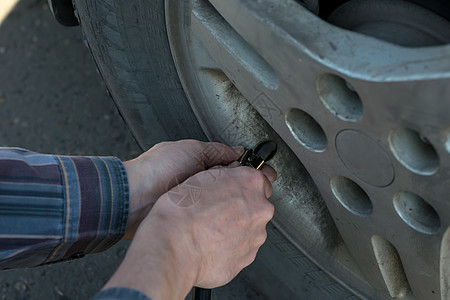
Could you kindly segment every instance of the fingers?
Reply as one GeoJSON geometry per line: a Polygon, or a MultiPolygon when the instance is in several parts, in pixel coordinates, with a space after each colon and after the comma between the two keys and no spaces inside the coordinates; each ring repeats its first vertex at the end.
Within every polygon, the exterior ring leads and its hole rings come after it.
{"type": "Polygon", "coordinates": [[[232,148],[235,152],[239,154],[239,157],[244,153],[245,149],[243,146],[233,146],[232,148]]]}
{"type": "MultiPolygon", "coordinates": [[[[277,177],[277,174],[275,170],[271,167],[267,165],[265,165],[261,170],[257,170],[253,169],[255,175],[258,174],[262,174],[265,176],[261,176],[261,178],[265,196],[268,198],[271,196],[272,192],[273,191],[271,182],[275,181],[277,177]]],[[[232,163],[226,168],[231,168],[231,169],[235,168],[240,167],[240,163],[236,161],[232,163]]],[[[247,167],[243,167],[247,169],[251,169],[253,168],[247,167]]],[[[249,174],[249,176],[253,176],[251,175],[249,174]]]]}
{"type": "MultiPolygon", "coordinates": [[[[263,175],[263,183],[264,193],[267,199],[272,195],[273,190],[272,185],[267,176],[263,175]]],[[[264,174],[263,172],[262,174],[264,174]]]]}
{"type": "Polygon", "coordinates": [[[259,177],[256,182],[261,182],[256,184],[260,185],[259,186],[263,188],[266,199],[262,204],[261,211],[259,215],[264,219],[266,224],[268,222],[272,219],[274,212],[274,207],[272,203],[267,200],[268,199],[269,199],[272,194],[273,189],[271,183],[267,177],[261,172],[259,172],[255,170],[256,171],[255,176],[259,176],[259,177]]]}
{"type": "MultiPolygon", "coordinates": [[[[215,142],[205,143],[207,142],[202,142],[202,158],[206,169],[211,168],[217,168],[217,166],[226,165],[230,168],[238,167],[239,163],[236,161],[242,154],[245,147],[239,146],[230,147],[224,144],[215,142]]],[[[271,167],[265,164],[261,170],[270,182],[274,182],[277,177],[277,172],[271,167]]]]}
{"type": "Polygon", "coordinates": [[[270,182],[274,182],[276,180],[277,176],[277,172],[272,167],[268,165],[264,165],[261,170],[263,174],[267,177],[270,182]]]}
{"type": "MultiPolygon", "coordinates": [[[[230,280],[243,268],[251,263],[255,258],[256,253],[267,237],[266,224],[273,217],[274,207],[267,199],[272,193],[271,183],[268,178],[263,172],[247,167],[237,167],[239,163],[235,162],[231,167],[213,168],[195,175],[177,189],[168,192],[162,198],[171,201],[158,200],[154,209],[164,209],[166,213],[174,214],[173,222],[187,222],[187,225],[176,226],[177,230],[181,230],[187,242],[182,254],[189,253],[194,254],[196,265],[202,266],[198,272],[196,284],[200,284],[206,287],[212,287],[224,284],[230,280]],[[193,188],[201,191],[201,193],[190,193],[193,188]],[[181,209],[175,209],[173,204],[177,205],[181,209]],[[214,264],[209,263],[213,260],[214,264]]],[[[277,175],[269,168],[264,171],[273,179],[277,175]]],[[[155,215],[159,212],[154,210],[155,215]]]]}
{"type": "Polygon", "coordinates": [[[231,147],[221,143],[213,142],[208,143],[204,142],[202,145],[201,155],[205,168],[209,168],[218,165],[227,165],[234,161],[238,159],[243,151],[244,148],[239,146],[235,147],[231,147]]]}

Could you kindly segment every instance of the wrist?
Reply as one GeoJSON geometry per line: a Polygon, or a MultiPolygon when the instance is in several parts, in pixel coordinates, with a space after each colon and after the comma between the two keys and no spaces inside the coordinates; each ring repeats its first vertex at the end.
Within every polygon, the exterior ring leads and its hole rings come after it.
{"type": "Polygon", "coordinates": [[[136,234],[124,260],[117,271],[104,288],[104,289],[117,286],[127,287],[138,290],[144,293],[153,300],[164,299],[184,299],[194,284],[196,280],[198,272],[198,265],[192,260],[193,256],[188,253],[183,241],[183,231],[177,229],[176,220],[167,220],[167,216],[153,216],[151,215],[143,221],[136,234]]]}
{"type": "Polygon", "coordinates": [[[123,162],[127,175],[129,190],[129,199],[128,220],[126,232],[123,239],[130,240],[132,239],[140,223],[148,214],[156,201],[158,197],[153,193],[155,189],[153,175],[148,169],[143,172],[141,172],[140,162],[136,159],[134,159],[129,161],[123,162]]]}

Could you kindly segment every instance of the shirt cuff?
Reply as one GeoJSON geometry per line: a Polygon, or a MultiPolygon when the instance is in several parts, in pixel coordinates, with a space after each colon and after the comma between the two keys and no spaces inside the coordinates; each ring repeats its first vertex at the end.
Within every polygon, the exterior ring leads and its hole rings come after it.
{"type": "Polygon", "coordinates": [[[48,262],[52,262],[83,257],[87,253],[104,251],[116,243],[123,237],[127,225],[129,201],[129,194],[128,181],[125,168],[120,160],[114,157],[89,157],[55,156],[60,166],[63,185],[64,201],[64,216],[63,220],[65,229],[64,237],[61,244],[53,251],[48,262]]]}
{"type": "Polygon", "coordinates": [[[144,294],[139,291],[133,289],[122,287],[114,287],[102,291],[95,296],[92,300],[152,300],[144,294]]]}

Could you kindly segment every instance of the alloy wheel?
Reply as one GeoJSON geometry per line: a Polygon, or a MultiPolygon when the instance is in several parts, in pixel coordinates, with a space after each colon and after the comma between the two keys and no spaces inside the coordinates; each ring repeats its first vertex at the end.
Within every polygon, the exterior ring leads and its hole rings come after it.
{"type": "Polygon", "coordinates": [[[429,299],[450,299],[449,275],[450,237],[448,232],[450,205],[447,194],[450,177],[450,117],[450,24],[444,16],[411,2],[356,0],[346,2],[325,16],[318,15],[320,4],[315,1],[272,0],[184,1],[166,0],[167,24],[172,51],[182,83],[194,110],[209,138],[232,144],[254,145],[261,140],[270,138],[278,141],[280,150],[272,164],[279,173],[271,200],[276,207],[275,226],[299,249],[337,280],[362,297],[381,297],[429,299]]]}

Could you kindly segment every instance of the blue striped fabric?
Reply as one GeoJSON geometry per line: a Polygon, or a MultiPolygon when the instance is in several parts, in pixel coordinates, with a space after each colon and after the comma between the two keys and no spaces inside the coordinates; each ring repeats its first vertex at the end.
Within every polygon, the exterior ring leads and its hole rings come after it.
{"type": "Polygon", "coordinates": [[[125,169],[120,160],[113,157],[78,157],[45,155],[17,148],[0,148],[0,269],[36,266],[80,257],[87,253],[103,251],[119,241],[125,232],[128,214],[128,184],[125,169]]]}
{"type": "Polygon", "coordinates": [[[144,294],[139,291],[130,288],[120,287],[113,287],[102,291],[95,296],[92,300],[152,300],[144,294]]]}

